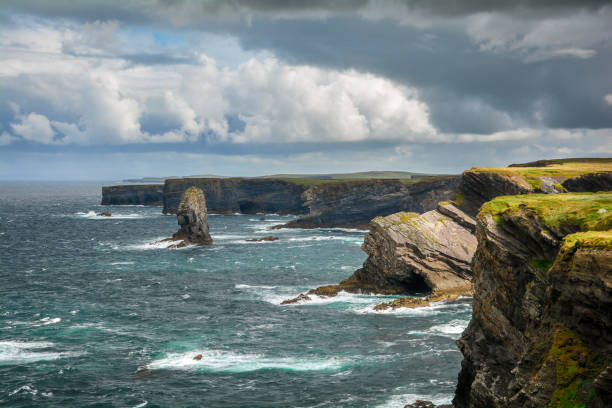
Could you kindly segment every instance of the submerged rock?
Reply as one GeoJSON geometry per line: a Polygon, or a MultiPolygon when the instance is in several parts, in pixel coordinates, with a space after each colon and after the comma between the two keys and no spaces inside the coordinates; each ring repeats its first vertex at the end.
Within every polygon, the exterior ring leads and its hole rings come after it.
{"type": "Polygon", "coordinates": [[[113,215],[108,211],[103,211],[103,212],[96,214],[99,216],[110,217],[113,215]]]}
{"type": "Polygon", "coordinates": [[[248,239],[245,241],[252,242],[259,242],[270,241],[274,241],[279,240],[279,238],[275,236],[269,235],[270,236],[265,236],[260,238],[248,239]]]}
{"type": "Polygon", "coordinates": [[[202,354],[200,354],[196,355],[193,359],[193,360],[200,361],[202,360],[203,356],[202,354]]]}
{"type": "Polygon", "coordinates": [[[437,290],[425,297],[408,297],[396,299],[390,302],[387,302],[374,306],[374,310],[378,311],[391,309],[394,310],[400,308],[413,308],[430,306],[430,302],[452,301],[456,300],[460,297],[473,297],[473,287],[470,283],[464,286],[448,289],[443,289],[437,290]]]}
{"type": "Polygon", "coordinates": [[[420,400],[416,400],[414,403],[410,404],[404,406],[404,408],[452,408],[452,405],[440,405],[436,406],[433,402],[429,401],[420,400]]]}
{"type": "Polygon", "coordinates": [[[183,194],[177,213],[177,218],[180,229],[169,239],[164,241],[180,241],[179,243],[169,246],[169,248],[179,248],[194,244],[205,245],[211,245],[213,241],[209,232],[209,227],[205,196],[201,189],[194,187],[189,187],[183,194]]]}
{"type": "Polygon", "coordinates": [[[311,297],[307,295],[303,294],[301,294],[295,298],[289,299],[286,300],[281,302],[281,305],[294,304],[304,301],[310,301],[311,299],[311,297]]]}

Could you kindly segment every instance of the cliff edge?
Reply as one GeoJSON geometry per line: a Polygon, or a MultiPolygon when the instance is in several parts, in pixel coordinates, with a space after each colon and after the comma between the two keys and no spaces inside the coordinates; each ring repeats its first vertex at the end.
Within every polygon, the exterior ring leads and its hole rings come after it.
{"type": "Polygon", "coordinates": [[[479,243],[473,261],[474,300],[472,320],[457,343],[464,356],[454,403],[455,407],[606,407],[612,397],[612,336],[612,229],[612,192],[546,195],[540,194],[498,197],[483,206],[477,217],[476,236],[479,243]]]}
{"type": "Polygon", "coordinates": [[[456,205],[470,216],[475,217],[482,205],[498,196],[540,193],[585,192],[612,191],[612,158],[605,159],[573,159],[543,160],[535,162],[522,164],[515,164],[505,168],[483,167],[475,167],[463,173],[454,201],[456,205]]]}

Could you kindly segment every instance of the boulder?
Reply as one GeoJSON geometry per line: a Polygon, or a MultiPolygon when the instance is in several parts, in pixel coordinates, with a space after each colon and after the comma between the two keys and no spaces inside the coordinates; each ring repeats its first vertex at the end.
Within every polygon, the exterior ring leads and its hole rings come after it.
{"type": "Polygon", "coordinates": [[[260,238],[248,239],[245,241],[252,242],[259,242],[270,241],[274,241],[279,240],[279,238],[275,236],[269,235],[270,236],[265,236],[260,238]]]}

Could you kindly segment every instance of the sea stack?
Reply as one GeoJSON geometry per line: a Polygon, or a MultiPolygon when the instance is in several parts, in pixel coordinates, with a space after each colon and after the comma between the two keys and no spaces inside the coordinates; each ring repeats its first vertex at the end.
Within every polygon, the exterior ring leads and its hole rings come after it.
{"type": "Polygon", "coordinates": [[[180,229],[172,237],[173,240],[183,240],[177,247],[195,244],[205,245],[209,245],[213,243],[209,230],[206,202],[204,194],[201,189],[192,186],[185,190],[181,198],[177,213],[177,218],[180,229]]]}

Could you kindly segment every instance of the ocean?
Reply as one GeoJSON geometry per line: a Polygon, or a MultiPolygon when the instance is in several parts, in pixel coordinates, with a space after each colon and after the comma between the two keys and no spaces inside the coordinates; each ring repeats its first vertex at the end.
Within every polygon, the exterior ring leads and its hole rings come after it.
{"type": "Polygon", "coordinates": [[[169,249],[155,242],[177,231],[176,216],[161,214],[161,207],[100,206],[101,183],[22,183],[0,182],[0,406],[20,407],[399,407],[420,398],[448,404],[453,396],[462,357],[454,342],[469,322],[472,308],[468,300],[422,308],[376,313],[371,307],[395,297],[346,294],[296,305],[280,306],[280,302],[319,285],[338,283],[360,267],[367,255],[360,249],[365,231],[346,229],[270,229],[294,217],[271,214],[209,216],[213,246],[169,249]],[[275,235],[281,239],[271,242],[249,242],[245,239],[275,235]],[[109,218],[95,215],[108,208],[114,216],[109,218]]]}

